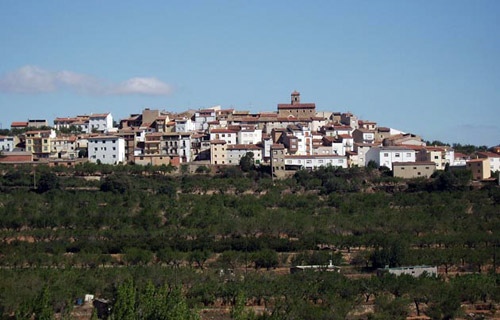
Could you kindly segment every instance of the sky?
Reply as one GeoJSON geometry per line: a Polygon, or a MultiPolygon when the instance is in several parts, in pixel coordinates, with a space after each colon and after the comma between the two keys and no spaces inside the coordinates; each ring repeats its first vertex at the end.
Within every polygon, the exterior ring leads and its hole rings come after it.
{"type": "Polygon", "coordinates": [[[420,135],[425,139],[493,146],[500,144],[500,0],[434,0],[412,1],[403,0],[289,1],[189,1],[65,1],[33,1],[1,0],[0,5],[0,121],[2,128],[9,128],[11,121],[25,121],[29,118],[53,118],[111,111],[115,119],[138,113],[145,107],[177,112],[189,109],[217,105],[255,112],[277,110],[277,103],[287,103],[293,90],[301,91],[302,102],[315,102],[318,111],[349,111],[366,120],[420,135]]]}

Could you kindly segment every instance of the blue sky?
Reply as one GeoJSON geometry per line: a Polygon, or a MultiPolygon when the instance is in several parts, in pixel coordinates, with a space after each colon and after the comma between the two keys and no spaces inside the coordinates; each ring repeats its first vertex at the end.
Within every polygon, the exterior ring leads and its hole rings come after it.
{"type": "Polygon", "coordinates": [[[5,129],[13,121],[23,121],[29,118],[52,118],[94,112],[112,112],[116,119],[149,107],[175,111],[216,105],[254,111],[276,111],[276,103],[288,102],[292,90],[300,90],[303,102],[315,102],[319,110],[350,111],[367,120],[422,135],[426,139],[439,139],[443,141],[492,145],[500,144],[500,0],[353,1],[53,1],[18,1],[2,0],[0,5],[0,122],[5,129]]]}

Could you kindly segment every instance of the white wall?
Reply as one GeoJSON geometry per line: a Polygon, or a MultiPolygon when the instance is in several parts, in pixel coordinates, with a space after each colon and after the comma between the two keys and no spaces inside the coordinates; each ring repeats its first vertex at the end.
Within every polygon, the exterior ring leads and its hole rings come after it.
{"type": "Polygon", "coordinates": [[[94,138],[88,138],[88,157],[89,161],[95,163],[99,160],[104,164],[116,164],[121,163],[125,161],[125,140],[120,137],[98,137],[94,138]]]}
{"type": "Polygon", "coordinates": [[[376,162],[378,166],[386,166],[392,170],[392,162],[416,162],[416,154],[414,150],[404,149],[395,149],[375,148],[371,148],[366,154],[365,164],[372,160],[376,162]]]}
{"type": "Polygon", "coordinates": [[[0,137],[0,151],[7,151],[9,152],[13,150],[14,148],[14,137],[0,137]]]}

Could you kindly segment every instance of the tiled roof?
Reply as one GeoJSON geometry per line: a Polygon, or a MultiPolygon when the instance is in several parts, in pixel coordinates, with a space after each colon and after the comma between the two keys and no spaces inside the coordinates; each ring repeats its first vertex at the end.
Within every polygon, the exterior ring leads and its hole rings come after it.
{"type": "Polygon", "coordinates": [[[278,109],[314,109],[315,107],[315,103],[302,103],[298,104],[278,104],[278,109]]]}
{"type": "Polygon", "coordinates": [[[15,127],[26,126],[28,125],[28,122],[12,122],[11,125],[11,127],[15,127]]]}
{"type": "Polygon", "coordinates": [[[225,144],[228,143],[224,140],[211,140],[210,143],[213,144],[225,144]]]}

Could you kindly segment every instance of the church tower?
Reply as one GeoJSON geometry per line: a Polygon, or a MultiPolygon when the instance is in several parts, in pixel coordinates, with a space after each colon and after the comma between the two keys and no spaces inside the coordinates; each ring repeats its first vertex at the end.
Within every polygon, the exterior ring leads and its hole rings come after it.
{"type": "Polygon", "coordinates": [[[296,91],[294,91],[293,93],[292,91],[291,98],[291,103],[292,105],[299,104],[300,104],[300,93],[296,91]]]}

